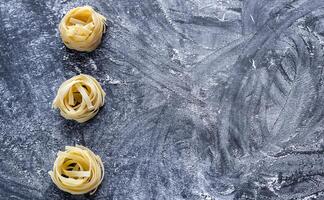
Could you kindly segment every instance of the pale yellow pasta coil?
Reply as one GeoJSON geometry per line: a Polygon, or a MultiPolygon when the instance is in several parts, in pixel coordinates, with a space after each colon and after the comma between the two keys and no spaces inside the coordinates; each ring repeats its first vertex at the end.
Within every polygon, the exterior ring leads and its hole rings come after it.
{"type": "Polygon", "coordinates": [[[84,52],[90,52],[97,48],[101,41],[102,36],[105,31],[105,24],[106,18],[100,14],[95,11],[92,7],[88,6],[84,6],[82,7],[77,7],[71,10],[64,16],[59,25],[59,29],[61,37],[64,43],[68,48],[84,52]]]}
{"type": "Polygon", "coordinates": [[[105,97],[105,93],[100,85],[96,79],[89,75],[81,74],[69,79],[62,83],[58,90],[57,95],[53,102],[53,108],[60,108],[60,114],[65,118],[70,120],[74,120],[80,123],[84,122],[90,119],[96,115],[100,107],[104,105],[105,97]]]}
{"type": "Polygon", "coordinates": [[[49,175],[56,186],[60,189],[71,194],[84,194],[89,193],[93,195],[102,181],[104,176],[104,166],[102,162],[100,157],[96,155],[89,149],[85,147],[80,145],[76,145],[75,147],[71,146],[66,146],[64,152],[60,151],[57,153],[57,157],[54,163],[53,167],[53,171],[49,171],[49,175]]]}

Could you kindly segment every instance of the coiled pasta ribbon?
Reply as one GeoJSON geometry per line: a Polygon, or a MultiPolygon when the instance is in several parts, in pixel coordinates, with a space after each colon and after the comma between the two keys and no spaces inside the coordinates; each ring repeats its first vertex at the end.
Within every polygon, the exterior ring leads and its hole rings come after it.
{"type": "Polygon", "coordinates": [[[59,25],[59,29],[61,37],[64,43],[68,48],[73,49],[80,51],[90,52],[97,48],[101,41],[102,36],[105,31],[105,24],[106,18],[100,14],[95,11],[92,7],[88,6],[81,7],[77,7],[71,10],[64,16],[59,25]]]}
{"type": "Polygon", "coordinates": [[[89,75],[81,74],[69,79],[62,83],[58,90],[57,95],[53,102],[53,108],[59,108],[62,116],[67,119],[74,120],[80,123],[84,122],[90,119],[96,115],[100,107],[104,105],[105,95],[106,95],[102,88],[96,79],[89,75]]]}
{"type": "Polygon", "coordinates": [[[71,194],[84,194],[89,193],[93,195],[102,181],[104,176],[104,167],[100,157],[96,155],[89,149],[80,145],[76,145],[75,147],[70,146],[66,146],[64,152],[60,151],[57,153],[57,157],[54,163],[53,167],[53,171],[48,172],[52,180],[57,187],[62,190],[71,194]]]}

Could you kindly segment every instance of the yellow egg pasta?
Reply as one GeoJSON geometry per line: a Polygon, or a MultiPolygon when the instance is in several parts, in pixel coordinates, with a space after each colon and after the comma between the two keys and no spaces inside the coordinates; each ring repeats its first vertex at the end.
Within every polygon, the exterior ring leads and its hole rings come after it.
{"type": "Polygon", "coordinates": [[[94,154],[91,150],[85,147],[80,145],[76,145],[75,147],[71,146],[66,146],[64,152],[60,151],[57,153],[57,157],[54,163],[52,171],[49,171],[49,175],[56,186],[60,189],[64,191],[74,195],[90,193],[91,194],[95,193],[95,192],[102,181],[104,176],[104,166],[99,156],[94,154]]]}
{"type": "Polygon", "coordinates": [[[92,7],[88,6],[84,6],[82,7],[77,7],[71,10],[64,16],[59,25],[60,34],[64,44],[69,48],[79,51],[86,52],[90,52],[97,48],[101,41],[102,36],[105,31],[105,24],[106,18],[100,14],[95,11],[92,7]]]}
{"type": "Polygon", "coordinates": [[[58,90],[57,94],[52,104],[53,108],[60,108],[60,114],[65,118],[70,120],[74,120],[80,123],[87,121],[96,115],[100,107],[104,105],[105,97],[105,93],[100,85],[96,79],[89,75],[81,74],[69,79],[62,83],[58,90]]]}

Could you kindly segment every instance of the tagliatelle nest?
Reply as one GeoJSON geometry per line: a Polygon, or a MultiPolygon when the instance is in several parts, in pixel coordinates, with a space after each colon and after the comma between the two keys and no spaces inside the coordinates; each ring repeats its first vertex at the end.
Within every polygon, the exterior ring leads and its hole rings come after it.
{"type": "Polygon", "coordinates": [[[100,107],[104,105],[105,97],[105,93],[100,85],[96,79],[91,76],[83,74],[80,74],[69,79],[62,83],[58,90],[57,95],[53,102],[53,108],[60,108],[60,113],[65,119],[75,120],[80,123],[84,122],[90,119],[96,115],[100,107]]]}
{"type": "Polygon", "coordinates": [[[59,29],[61,37],[64,43],[68,48],[73,49],[80,51],[90,52],[97,48],[101,41],[102,36],[105,31],[105,24],[106,18],[100,14],[95,11],[92,7],[88,6],[81,7],[77,7],[71,10],[64,16],[59,25],[59,29]]]}
{"type": "Polygon", "coordinates": [[[102,181],[104,176],[104,167],[100,157],[96,155],[89,149],[80,145],[76,145],[75,147],[70,146],[66,146],[64,152],[60,151],[57,153],[57,157],[54,163],[53,167],[53,171],[50,171],[49,174],[52,180],[57,187],[62,190],[71,194],[84,194],[89,193],[93,195],[102,181]]]}

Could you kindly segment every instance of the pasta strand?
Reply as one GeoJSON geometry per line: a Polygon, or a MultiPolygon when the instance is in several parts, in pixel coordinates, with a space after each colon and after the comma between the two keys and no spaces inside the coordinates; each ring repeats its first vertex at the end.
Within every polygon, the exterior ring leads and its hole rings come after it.
{"type": "Polygon", "coordinates": [[[84,122],[89,120],[96,115],[100,107],[104,105],[105,97],[105,93],[99,83],[92,76],[81,74],[72,78],[62,83],[58,90],[57,95],[54,100],[52,106],[60,109],[60,114],[65,118],[70,120],[74,120],[80,123],[84,122]]]}
{"type": "Polygon", "coordinates": [[[91,150],[85,147],[80,145],[76,145],[76,147],[66,146],[65,148],[65,152],[59,152],[53,166],[53,170],[48,172],[52,180],[57,187],[62,190],[71,194],[84,194],[89,193],[93,195],[102,181],[104,176],[104,166],[99,156],[95,155],[91,150]],[[80,158],[85,162],[82,163],[78,162],[80,158]],[[89,170],[84,170],[87,168],[89,170]]]}
{"type": "Polygon", "coordinates": [[[88,6],[84,6],[82,7],[77,7],[72,9],[64,16],[59,25],[59,29],[61,37],[64,43],[68,48],[83,52],[90,52],[96,49],[99,44],[100,44],[102,36],[106,29],[106,18],[100,14],[95,11],[92,7],[88,6]]]}

